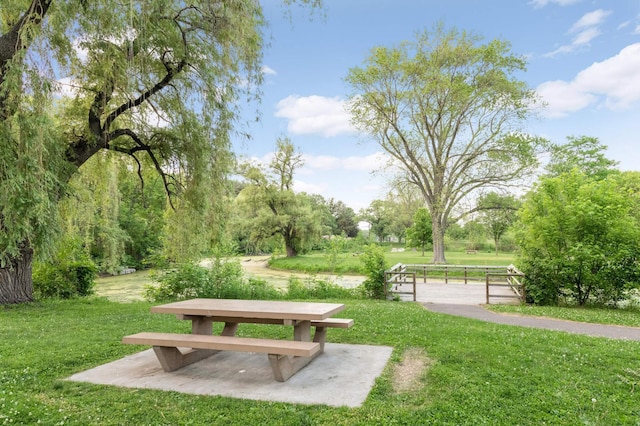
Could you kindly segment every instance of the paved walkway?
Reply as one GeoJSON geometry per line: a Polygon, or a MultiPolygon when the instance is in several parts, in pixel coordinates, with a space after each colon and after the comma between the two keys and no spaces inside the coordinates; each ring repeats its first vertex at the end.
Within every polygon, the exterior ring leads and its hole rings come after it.
{"type": "Polygon", "coordinates": [[[512,325],[535,328],[539,328],[562,331],[593,336],[640,341],[640,328],[620,326],[585,323],[572,321],[514,315],[508,314],[508,315],[491,312],[478,305],[458,304],[428,303],[423,303],[423,306],[427,309],[434,312],[470,318],[493,323],[512,325]]]}

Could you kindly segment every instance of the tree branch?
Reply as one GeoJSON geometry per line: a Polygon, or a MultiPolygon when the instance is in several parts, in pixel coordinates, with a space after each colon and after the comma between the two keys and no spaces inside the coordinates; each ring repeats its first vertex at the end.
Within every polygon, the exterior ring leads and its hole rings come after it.
{"type": "Polygon", "coordinates": [[[170,67],[166,61],[165,64],[165,68],[167,69],[167,73],[162,80],[157,83],[151,88],[146,91],[137,98],[126,102],[121,105],[109,114],[106,119],[103,126],[103,131],[107,131],[112,123],[123,113],[144,103],[146,99],[151,97],[169,85],[175,76],[181,72],[187,63],[186,60],[182,59],[175,68],[170,67]]]}
{"type": "MultiPolygon", "coordinates": [[[[25,34],[29,34],[29,32],[24,30],[28,25],[39,26],[43,20],[53,0],[32,0],[30,5],[26,12],[21,16],[11,29],[0,37],[0,88],[5,81],[9,64],[14,58],[17,53],[27,48],[30,41],[25,38],[25,34]]],[[[12,114],[8,109],[13,107],[7,103],[9,93],[5,87],[0,92],[0,113],[4,119],[8,117],[12,114]]]]}
{"type": "MultiPolygon", "coordinates": [[[[107,146],[107,149],[126,154],[135,158],[139,166],[141,165],[134,154],[142,151],[147,153],[159,175],[160,175],[171,206],[174,210],[175,208],[172,197],[177,194],[171,190],[171,185],[177,185],[174,179],[163,170],[159,160],[157,158],[153,151],[151,146],[145,144],[139,136],[135,132],[130,129],[117,129],[117,130],[109,134],[109,140],[114,140],[119,137],[126,136],[133,140],[136,144],[136,146],[131,148],[124,148],[112,145],[107,146]],[[174,182],[169,182],[170,179],[174,182]]],[[[141,179],[140,168],[138,172],[141,179]]]]}

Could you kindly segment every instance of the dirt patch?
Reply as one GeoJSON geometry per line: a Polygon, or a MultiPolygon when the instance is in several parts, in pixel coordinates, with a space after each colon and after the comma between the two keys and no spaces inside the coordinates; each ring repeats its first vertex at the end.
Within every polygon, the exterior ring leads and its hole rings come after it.
{"type": "Polygon", "coordinates": [[[433,360],[426,356],[423,350],[419,348],[408,348],[405,352],[401,361],[394,367],[393,376],[393,388],[396,393],[401,393],[413,391],[421,388],[420,380],[426,370],[433,364],[433,360]]]}

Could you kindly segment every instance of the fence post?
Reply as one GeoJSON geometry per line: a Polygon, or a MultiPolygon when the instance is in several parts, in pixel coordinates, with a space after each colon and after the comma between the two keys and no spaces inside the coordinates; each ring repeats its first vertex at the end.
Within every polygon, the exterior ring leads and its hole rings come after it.
{"type": "Polygon", "coordinates": [[[486,284],[486,303],[488,306],[489,302],[489,276],[488,271],[485,276],[486,284]]]}
{"type": "Polygon", "coordinates": [[[413,300],[415,303],[416,299],[416,275],[417,274],[413,273],[413,300]]]}
{"type": "Polygon", "coordinates": [[[444,270],[445,276],[445,284],[448,284],[448,268],[446,265],[444,270]]]}
{"type": "Polygon", "coordinates": [[[387,276],[388,272],[386,270],[384,273],[384,291],[385,301],[388,297],[388,287],[387,276]]]}

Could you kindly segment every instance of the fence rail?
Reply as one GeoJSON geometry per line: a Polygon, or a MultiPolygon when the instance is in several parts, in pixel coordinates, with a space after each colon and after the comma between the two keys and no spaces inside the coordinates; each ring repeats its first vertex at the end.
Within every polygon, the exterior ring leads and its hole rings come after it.
{"type": "Polygon", "coordinates": [[[497,298],[514,297],[510,295],[496,294],[491,294],[490,289],[492,287],[509,287],[519,298],[524,303],[526,299],[525,291],[524,280],[525,275],[513,265],[508,265],[506,273],[487,273],[485,278],[486,286],[486,303],[490,304],[490,298],[497,298]]]}
{"type": "Polygon", "coordinates": [[[385,272],[385,283],[384,287],[385,293],[385,297],[389,297],[389,293],[400,294],[412,294],[414,302],[416,299],[417,294],[416,287],[416,273],[412,271],[407,271],[406,265],[399,263],[385,272]],[[411,291],[405,291],[403,285],[407,284],[411,285],[411,291]]]}
{"type": "Polygon", "coordinates": [[[486,274],[492,271],[503,271],[507,270],[508,266],[489,266],[467,265],[451,265],[429,264],[408,264],[403,265],[405,272],[416,272],[416,278],[425,284],[429,278],[437,278],[439,283],[443,277],[446,284],[451,280],[461,280],[466,284],[470,281],[474,281],[483,282],[486,274]]]}
{"type": "Polygon", "coordinates": [[[412,294],[415,302],[417,296],[416,285],[419,280],[426,284],[429,279],[448,284],[450,280],[466,284],[471,281],[484,282],[486,286],[486,302],[490,304],[490,298],[499,297],[513,297],[513,295],[495,294],[490,293],[490,287],[509,287],[521,301],[525,300],[524,274],[517,269],[514,265],[504,266],[452,265],[424,264],[406,264],[398,263],[386,271],[384,276],[385,284],[385,296],[392,294],[412,294]],[[408,284],[411,290],[405,290],[408,284]]]}

